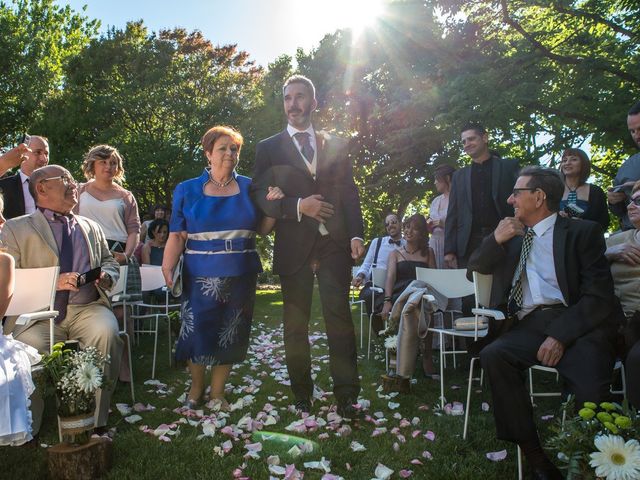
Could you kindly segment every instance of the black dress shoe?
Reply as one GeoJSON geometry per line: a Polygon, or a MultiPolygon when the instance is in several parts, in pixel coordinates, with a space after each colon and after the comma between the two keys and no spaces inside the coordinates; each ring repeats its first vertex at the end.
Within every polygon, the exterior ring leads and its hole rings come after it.
{"type": "Polygon", "coordinates": [[[337,412],[343,419],[348,420],[356,419],[361,418],[362,414],[354,405],[352,401],[345,401],[343,402],[339,402],[337,408],[337,412]]]}
{"type": "Polygon", "coordinates": [[[564,478],[562,474],[559,469],[552,464],[544,468],[532,468],[531,473],[531,480],[561,480],[564,478]]]}
{"type": "Polygon", "coordinates": [[[296,411],[299,415],[304,413],[309,414],[311,409],[311,404],[310,400],[306,399],[302,399],[304,400],[299,400],[295,403],[295,407],[296,411]]]}

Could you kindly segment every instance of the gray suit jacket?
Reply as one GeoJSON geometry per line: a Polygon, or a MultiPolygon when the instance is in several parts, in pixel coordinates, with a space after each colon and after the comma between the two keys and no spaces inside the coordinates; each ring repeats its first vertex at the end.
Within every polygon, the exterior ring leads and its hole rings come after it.
{"type": "MultiPolygon", "coordinates": [[[[41,211],[37,210],[33,214],[12,219],[7,221],[0,234],[0,243],[15,260],[16,268],[39,268],[59,265],[58,248],[50,226],[41,211]]],[[[119,265],[112,256],[101,228],[96,222],[81,216],[75,216],[89,247],[89,251],[91,268],[101,267],[103,271],[109,275],[114,283],[119,279],[119,265]]],[[[101,302],[108,306],[110,305],[107,293],[98,287],[101,302]]],[[[5,332],[12,330],[15,323],[15,317],[6,319],[5,332]]],[[[25,327],[17,327],[15,334],[19,333],[25,327]]]]}
{"type": "MultiPolygon", "coordinates": [[[[459,258],[468,254],[467,249],[471,234],[473,210],[472,203],[471,166],[469,165],[454,173],[452,180],[448,209],[445,225],[445,243],[444,250],[445,254],[453,253],[459,258]]],[[[492,195],[496,209],[501,218],[514,215],[513,209],[507,202],[517,179],[520,168],[517,160],[511,159],[503,159],[493,154],[492,177],[492,195]]]]}

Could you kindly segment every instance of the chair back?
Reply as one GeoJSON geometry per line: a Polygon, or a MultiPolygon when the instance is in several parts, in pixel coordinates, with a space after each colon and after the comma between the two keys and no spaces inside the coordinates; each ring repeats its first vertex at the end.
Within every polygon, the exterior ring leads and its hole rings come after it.
{"type": "Polygon", "coordinates": [[[141,290],[144,292],[155,290],[164,287],[166,283],[163,275],[160,266],[144,264],[140,266],[141,284],[141,290]]]}
{"type": "Polygon", "coordinates": [[[474,294],[475,290],[474,283],[468,280],[466,276],[466,269],[435,269],[420,267],[416,267],[416,279],[427,283],[440,293],[448,298],[459,298],[474,294]]]}
{"type": "Polygon", "coordinates": [[[384,287],[386,279],[387,272],[386,268],[374,267],[371,270],[372,279],[372,283],[374,287],[384,287]]]}
{"type": "Polygon", "coordinates": [[[10,316],[18,316],[27,313],[32,313],[47,310],[53,310],[56,291],[56,287],[59,270],[58,266],[40,268],[18,269],[15,270],[15,286],[13,295],[6,312],[5,315],[10,316]]]}
{"type": "Polygon", "coordinates": [[[490,304],[493,275],[491,274],[482,274],[474,271],[473,274],[476,302],[476,307],[483,307],[488,308],[491,306],[490,304]]]}
{"type": "Polygon", "coordinates": [[[112,297],[126,292],[128,271],[128,265],[120,265],[119,274],[119,278],[116,283],[108,293],[109,297],[112,297]]]}

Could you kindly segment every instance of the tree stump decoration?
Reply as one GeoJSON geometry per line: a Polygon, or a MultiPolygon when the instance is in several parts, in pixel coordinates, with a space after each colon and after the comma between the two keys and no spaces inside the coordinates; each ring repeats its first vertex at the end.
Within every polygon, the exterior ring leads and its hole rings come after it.
{"type": "Polygon", "coordinates": [[[110,469],[112,465],[112,444],[111,440],[103,437],[98,438],[94,437],[87,443],[83,445],[71,445],[63,443],[58,444],[48,449],[48,468],[50,480],[70,480],[93,479],[99,478],[106,474],[110,469]]]}

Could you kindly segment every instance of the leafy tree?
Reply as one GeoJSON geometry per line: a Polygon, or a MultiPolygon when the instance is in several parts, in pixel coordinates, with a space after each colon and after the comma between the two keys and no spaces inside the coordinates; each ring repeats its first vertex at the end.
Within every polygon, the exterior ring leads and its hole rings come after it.
{"type": "MultiPolygon", "coordinates": [[[[190,33],[180,29],[149,33],[141,21],[128,24],[124,30],[113,29],[93,42],[68,64],[64,92],[48,104],[41,126],[44,131],[48,131],[55,140],[52,144],[55,160],[66,164],[78,174],[83,155],[92,144],[109,143],[120,149],[125,158],[127,185],[134,193],[143,211],[155,203],[169,203],[175,185],[184,179],[198,175],[205,164],[199,140],[207,129],[216,124],[225,124],[238,127],[259,103],[258,81],[261,70],[248,60],[248,54],[237,50],[234,45],[215,47],[197,31],[190,33]]],[[[241,162],[239,169],[246,174],[250,171],[250,164],[241,162]]]]}
{"type": "Polygon", "coordinates": [[[13,0],[9,2],[0,2],[0,117],[2,121],[0,128],[0,146],[15,142],[17,134],[27,131],[42,114],[42,105],[62,88],[64,77],[64,67],[70,59],[81,51],[96,33],[99,23],[96,19],[90,21],[81,14],[73,12],[69,6],[60,7],[54,4],[53,0],[13,0]]]}

